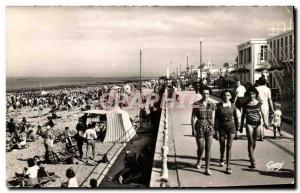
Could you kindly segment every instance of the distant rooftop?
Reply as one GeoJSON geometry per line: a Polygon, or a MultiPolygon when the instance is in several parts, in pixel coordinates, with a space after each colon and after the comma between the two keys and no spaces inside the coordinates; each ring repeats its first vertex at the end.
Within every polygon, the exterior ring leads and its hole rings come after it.
{"type": "Polygon", "coordinates": [[[277,38],[285,35],[292,32],[293,33],[294,33],[294,29],[290,29],[292,30],[288,30],[284,32],[278,34],[270,37],[268,38],[267,39],[267,40],[276,39],[277,38]]]}
{"type": "Polygon", "coordinates": [[[267,38],[252,38],[242,43],[237,45],[237,47],[244,46],[245,46],[252,43],[267,43],[267,38]]]}

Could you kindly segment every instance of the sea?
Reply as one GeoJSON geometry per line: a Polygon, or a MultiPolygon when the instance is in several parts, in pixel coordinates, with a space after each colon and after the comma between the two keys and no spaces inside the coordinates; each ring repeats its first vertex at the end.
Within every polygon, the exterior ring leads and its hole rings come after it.
{"type": "MultiPolygon", "coordinates": [[[[50,88],[62,86],[73,86],[94,85],[106,83],[123,82],[136,82],[140,81],[140,77],[108,77],[103,78],[99,77],[7,77],[6,80],[6,91],[24,90],[29,89],[44,89],[46,90],[50,88]]],[[[142,80],[147,80],[152,78],[142,78],[142,80]]]]}

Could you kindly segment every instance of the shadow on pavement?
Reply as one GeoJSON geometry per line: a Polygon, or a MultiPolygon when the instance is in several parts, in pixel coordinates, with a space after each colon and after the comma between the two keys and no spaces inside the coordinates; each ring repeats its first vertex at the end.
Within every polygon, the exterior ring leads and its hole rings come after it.
{"type": "Polygon", "coordinates": [[[281,145],[277,143],[276,142],[278,141],[269,140],[268,141],[282,150],[287,153],[291,155],[294,155],[294,152],[293,152],[281,145]]]}
{"type": "MultiPolygon", "coordinates": [[[[196,156],[192,156],[180,155],[176,155],[176,159],[177,158],[188,159],[195,159],[196,161],[197,157],[196,156]]],[[[168,157],[175,157],[174,155],[168,155],[168,157]]]]}
{"type": "Polygon", "coordinates": [[[192,135],[184,135],[184,137],[195,137],[192,135]]]}
{"type": "Polygon", "coordinates": [[[182,125],[187,126],[191,126],[190,122],[189,124],[179,124],[182,125]]]}
{"type": "Polygon", "coordinates": [[[252,172],[258,172],[260,175],[269,176],[283,178],[293,178],[294,176],[294,171],[289,169],[281,169],[278,171],[263,171],[252,169],[247,169],[243,168],[242,170],[252,172]]]}
{"type": "Polygon", "coordinates": [[[232,165],[240,166],[247,167],[251,164],[248,165],[235,163],[233,162],[231,162],[231,166],[232,165]]]}
{"type": "MultiPolygon", "coordinates": [[[[242,168],[242,170],[250,172],[260,172],[258,170],[249,168],[242,168]]],[[[249,167],[249,166],[248,165],[248,167],[249,167]]]]}
{"type": "MultiPolygon", "coordinates": [[[[215,171],[222,172],[220,173],[225,173],[226,175],[226,167],[222,167],[223,169],[224,170],[215,169],[217,168],[211,168],[210,166],[210,170],[215,171]]],[[[221,168],[221,167],[220,167],[220,168],[221,168]]]]}
{"type": "Polygon", "coordinates": [[[294,176],[294,171],[289,169],[281,169],[278,171],[259,171],[260,175],[270,176],[274,177],[287,178],[293,178],[294,176]]]}
{"type": "Polygon", "coordinates": [[[177,161],[176,163],[174,162],[168,162],[168,169],[172,169],[176,170],[177,169],[190,168],[194,168],[194,164],[190,163],[177,161]]]}
{"type": "Polygon", "coordinates": [[[240,161],[249,162],[249,160],[247,159],[231,159],[231,161],[240,161]]]}

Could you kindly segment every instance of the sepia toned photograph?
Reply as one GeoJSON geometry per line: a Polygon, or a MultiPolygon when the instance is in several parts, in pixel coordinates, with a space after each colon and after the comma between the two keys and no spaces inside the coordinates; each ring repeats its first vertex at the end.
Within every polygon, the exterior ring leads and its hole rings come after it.
{"type": "Polygon", "coordinates": [[[296,107],[295,26],[296,8],[290,5],[284,6],[6,6],[6,91],[5,95],[6,143],[6,186],[10,189],[40,188],[49,189],[53,188],[104,189],[112,188],[127,189],[231,188],[295,188],[296,167],[295,154],[296,107]]]}

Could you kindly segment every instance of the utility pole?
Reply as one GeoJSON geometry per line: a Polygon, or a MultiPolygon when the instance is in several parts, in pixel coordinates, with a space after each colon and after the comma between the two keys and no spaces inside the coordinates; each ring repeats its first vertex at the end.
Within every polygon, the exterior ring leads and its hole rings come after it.
{"type": "Polygon", "coordinates": [[[181,63],[180,65],[180,70],[179,68],[180,75],[181,77],[181,63]]]}
{"type": "Polygon", "coordinates": [[[140,83],[141,85],[142,72],[142,66],[141,62],[142,58],[142,53],[140,49],[140,83]]]}
{"type": "Polygon", "coordinates": [[[189,72],[188,59],[188,55],[187,57],[187,65],[186,70],[187,68],[187,74],[189,72]]]}
{"type": "MultiPolygon", "coordinates": [[[[139,101],[141,105],[142,101],[142,63],[141,65],[142,57],[142,53],[140,49],[140,101],[139,101]]],[[[139,121],[141,127],[142,120],[141,111],[140,109],[139,116],[139,121]]]]}
{"type": "Polygon", "coordinates": [[[200,79],[202,79],[202,41],[200,41],[200,79]]]}

